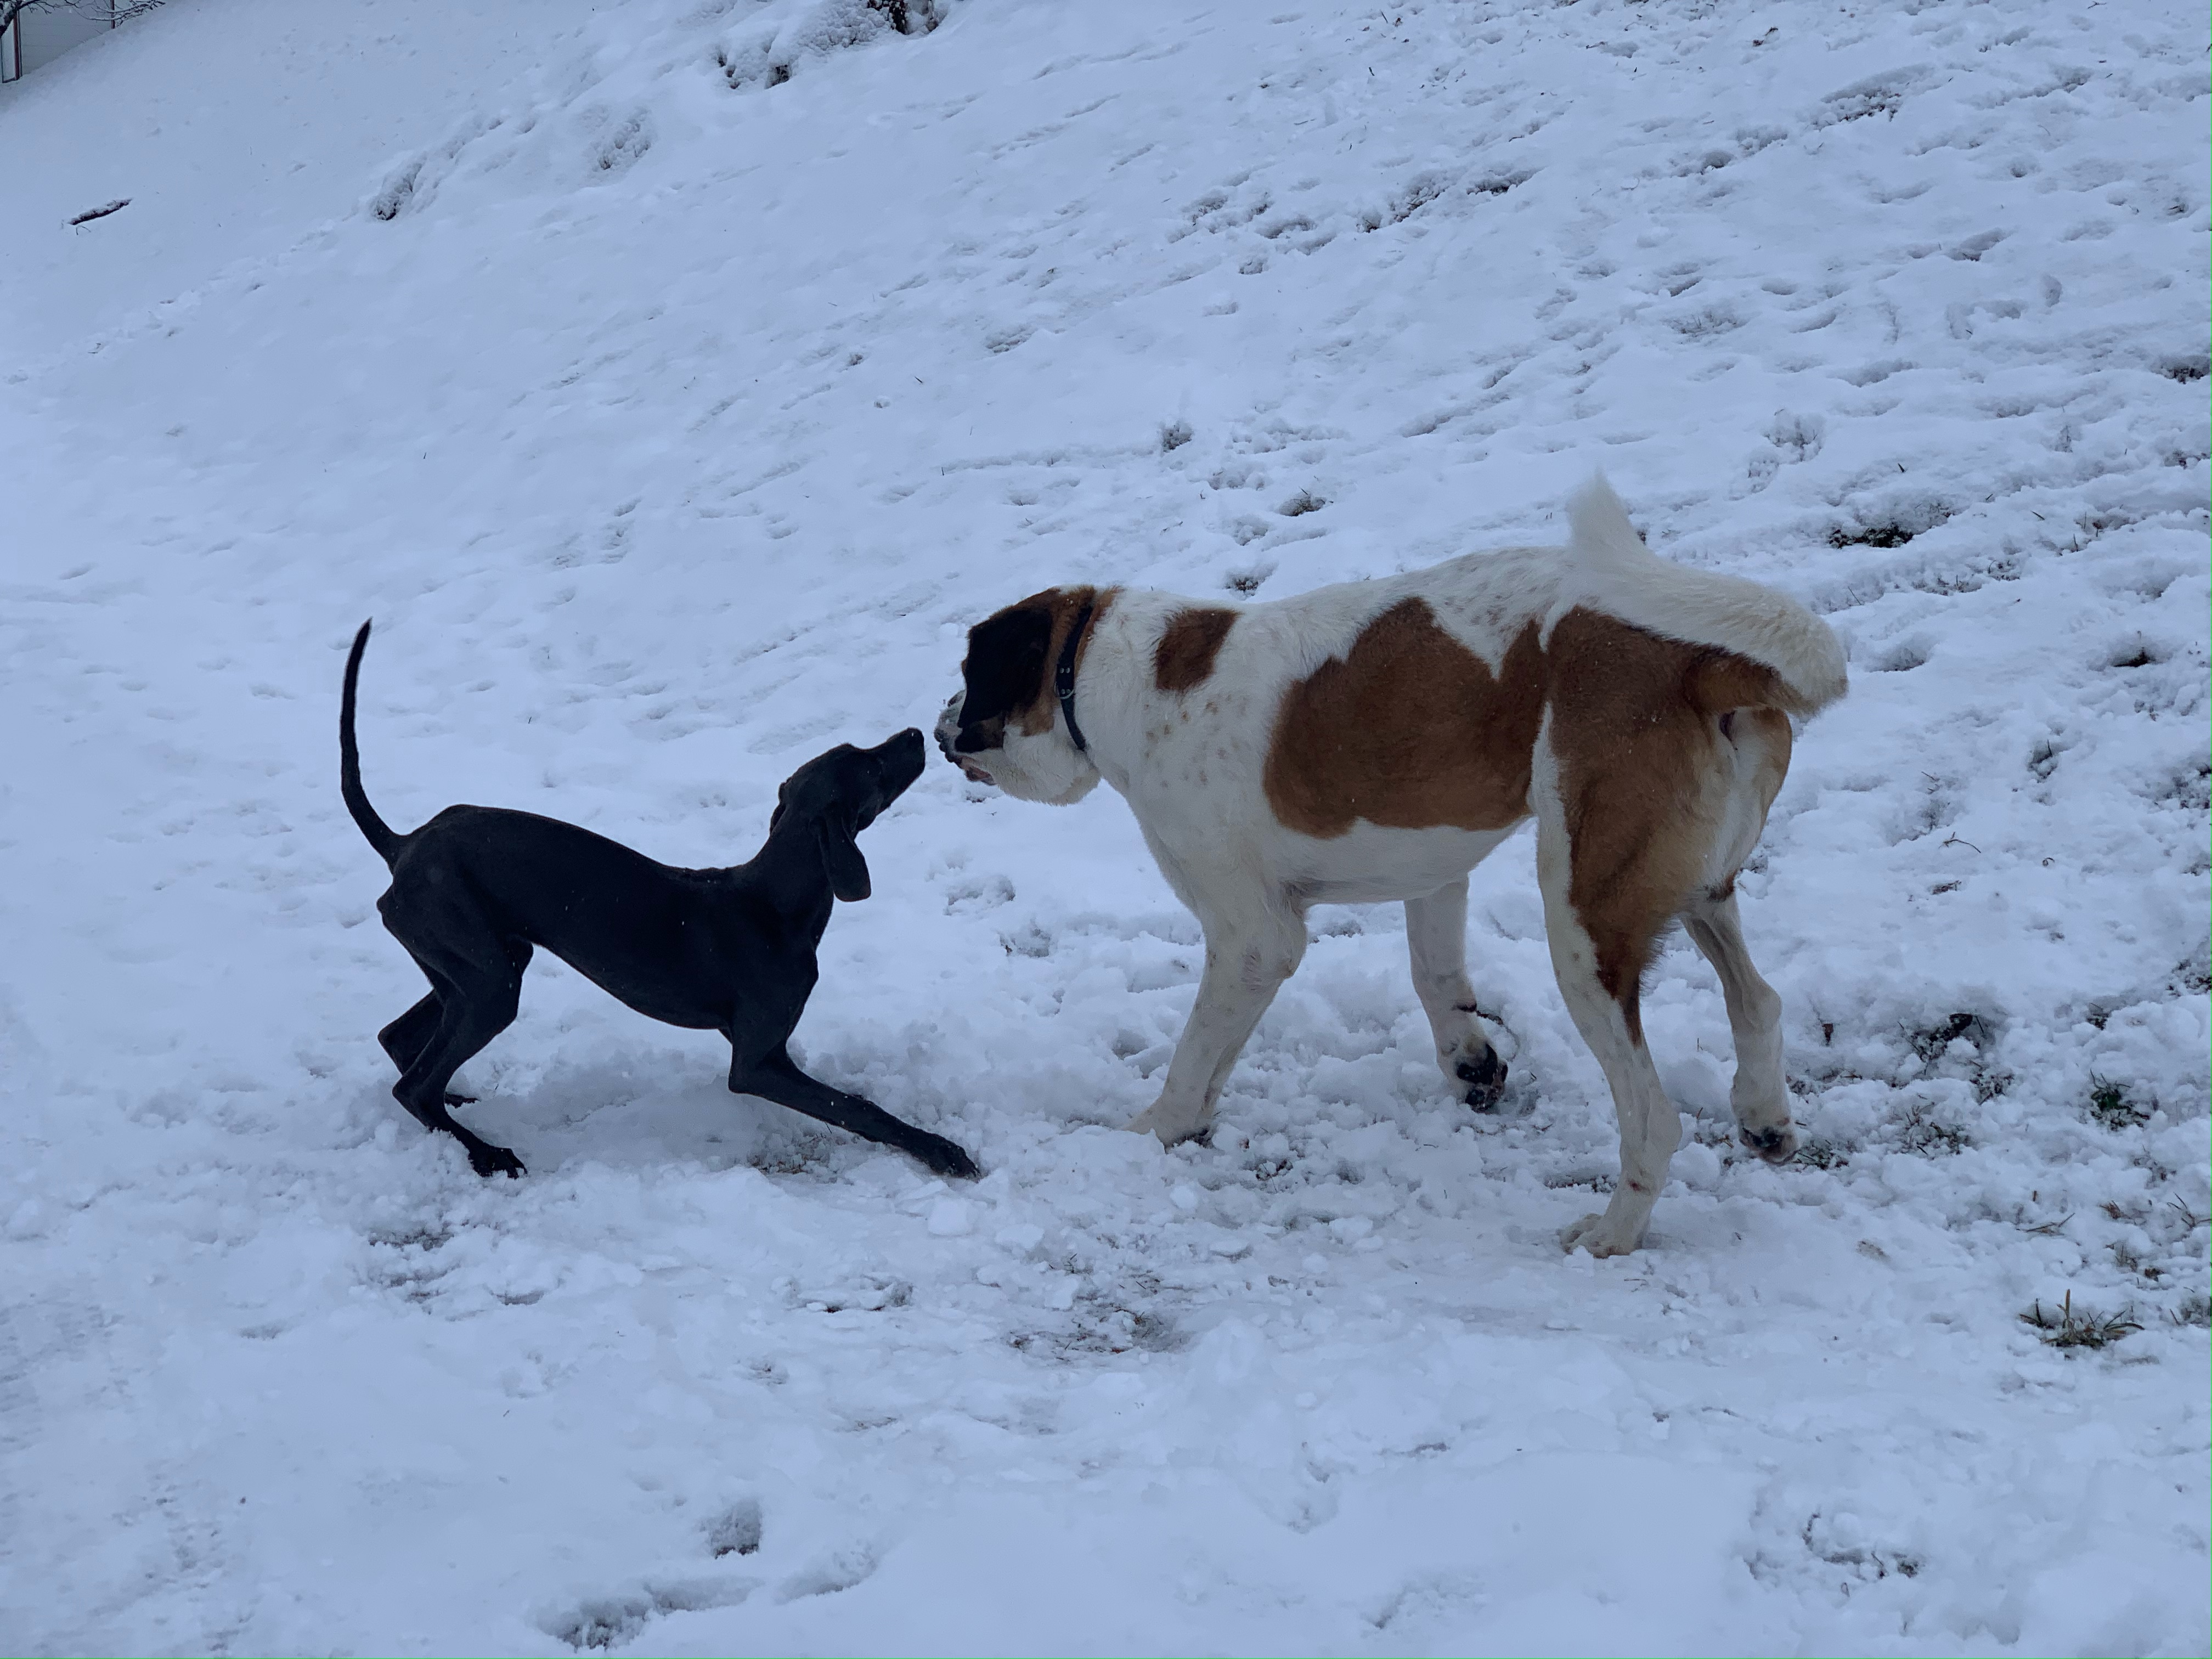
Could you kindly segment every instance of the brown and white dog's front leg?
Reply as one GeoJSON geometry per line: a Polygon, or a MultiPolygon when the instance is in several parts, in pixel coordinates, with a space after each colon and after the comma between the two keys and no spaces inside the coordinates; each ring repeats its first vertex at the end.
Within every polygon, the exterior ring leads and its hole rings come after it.
{"type": "Polygon", "coordinates": [[[1284,903],[1259,900],[1231,915],[1201,916],[1207,946],[1199,994],[1170,1062],[1162,1093],[1155,1103],[1128,1123],[1127,1129],[1153,1133],[1168,1146],[1203,1133],[1210,1127],[1218,1096],[1243,1047],[1279,989],[1301,961],[1307,943],[1304,916],[1284,903]]]}
{"type": "Polygon", "coordinates": [[[1503,1095],[1508,1069],[1497,1053],[1489,1027],[1476,1014],[1473,991],[1464,970],[1468,884],[1464,877],[1425,896],[1404,902],[1412,972],[1416,991],[1431,1026],[1440,1066],[1448,1085],[1468,1105],[1480,1112],[1494,1109],[1503,1095]]]}

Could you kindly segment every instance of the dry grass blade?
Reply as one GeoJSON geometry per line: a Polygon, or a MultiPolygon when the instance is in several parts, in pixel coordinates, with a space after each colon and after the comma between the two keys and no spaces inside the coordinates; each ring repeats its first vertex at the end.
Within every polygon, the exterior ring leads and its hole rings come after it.
{"type": "Polygon", "coordinates": [[[2045,1310],[2039,1301],[2020,1317],[2036,1330],[2047,1346],[2067,1350],[2077,1348],[2101,1349],[2143,1328],[2132,1316],[2133,1307],[2124,1308],[2116,1314],[2100,1315],[2085,1309],[2078,1311],[2072,1309],[2070,1291],[2067,1292],[2058,1310],[2045,1310]]]}

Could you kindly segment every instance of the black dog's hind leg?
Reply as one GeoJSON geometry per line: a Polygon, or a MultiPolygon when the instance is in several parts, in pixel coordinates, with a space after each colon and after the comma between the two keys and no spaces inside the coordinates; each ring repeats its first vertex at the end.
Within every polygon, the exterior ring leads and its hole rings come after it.
{"type": "MultiPolygon", "coordinates": [[[[435,1030],[440,1010],[437,975],[417,957],[417,964],[433,983],[433,991],[378,1033],[378,1040],[399,1072],[404,1074],[422,1054],[435,1030]]],[[[534,956],[534,947],[526,939],[517,939],[504,942],[503,951],[518,983],[534,956]]],[[[478,1097],[447,1090],[441,1095],[446,1106],[473,1104],[478,1097]]]]}
{"type": "Polygon", "coordinates": [[[438,1025],[427,1043],[392,1089],[393,1096],[427,1128],[450,1133],[465,1146],[473,1170],[483,1177],[503,1173],[514,1177],[526,1172],[513,1151],[486,1141],[454,1120],[447,1109],[446,1086],[455,1072],[514,1021],[519,1001],[519,978],[474,977],[441,988],[438,1025]]]}
{"type": "MultiPolygon", "coordinates": [[[[439,1012],[439,998],[434,990],[379,1032],[377,1038],[399,1072],[404,1073],[428,1044],[434,1030],[439,1012]]],[[[477,1097],[447,1091],[442,1097],[447,1107],[473,1103],[477,1097]]]]}
{"type": "MultiPolygon", "coordinates": [[[[477,1174],[520,1176],[526,1171],[512,1151],[484,1140],[453,1119],[447,1107],[447,1089],[455,1071],[512,1024],[517,1013],[522,975],[533,952],[526,939],[501,939],[479,912],[458,904],[422,910],[388,891],[379,905],[387,928],[409,951],[432,982],[435,1022],[392,1090],[395,1098],[427,1128],[452,1134],[462,1144],[477,1174]]],[[[416,1017],[412,1008],[394,1024],[407,1024],[416,1017]]]]}
{"type": "Polygon", "coordinates": [[[781,1048],[751,1063],[734,1059],[729,1081],[731,1091],[764,1098],[868,1139],[907,1152],[939,1176],[973,1179],[981,1173],[966,1152],[951,1141],[901,1121],[861,1097],[841,1091],[805,1074],[781,1048]]]}

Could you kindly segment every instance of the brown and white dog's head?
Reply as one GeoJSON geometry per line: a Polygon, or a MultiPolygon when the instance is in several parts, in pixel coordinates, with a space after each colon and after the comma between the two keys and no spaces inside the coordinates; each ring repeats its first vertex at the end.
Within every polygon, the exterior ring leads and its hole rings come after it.
{"type": "Polygon", "coordinates": [[[994,785],[1016,798],[1055,805],[1071,805],[1088,793],[1099,781],[1099,771],[1069,734],[1055,690],[1054,672],[1078,627],[1085,633],[1074,641],[1077,663],[1113,595],[1089,586],[1049,588],[999,611],[971,629],[963,666],[963,690],[948,702],[936,726],[937,741],[948,759],[974,781],[994,785]]]}

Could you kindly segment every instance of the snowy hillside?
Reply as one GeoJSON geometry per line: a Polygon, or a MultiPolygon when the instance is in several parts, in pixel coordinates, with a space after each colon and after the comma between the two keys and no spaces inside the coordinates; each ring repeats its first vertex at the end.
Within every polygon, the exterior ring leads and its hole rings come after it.
{"type": "Polygon", "coordinates": [[[2204,1653],[2207,1644],[2206,38],[2201,9],[2153,1],[1412,0],[1401,6],[942,0],[935,30],[902,37],[857,0],[179,1],[1,92],[0,766],[0,1643],[14,1651],[1039,1651],[2204,1653]],[[461,799],[553,813],[687,866],[750,856],[784,775],[820,748],[931,721],[979,616],[1050,581],[1136,582],[1234,602],[1562,533],[1564,497],[1601,465],[1662,555],[1778,583],[1845,636],[1854,692],[1809,726],[1743,894],[1751,946],[1780,993],[1806,1156],[1776,1170],[1731,1147],[1728,1023],[1711,972],[1678,939],[1646,994],[1654,1054],[1692,1127],[1644,1252],[1600,1264],[1555,1244],[1616,1165],[1610,1101],[1553,986],[1526,837],[1476,872],[1469,964],[1509,1035],[1512,1096],[1480,1119],[1442,1093],[1394,908],[1335,908],[1233,1075],[1212,1146],[1166,1152],[1115,1127],[1149,1103],[1194,988],[1200,941],[1109,793],[1061,811],[1006,800],[938,763],[864,838],[876,896],[836,917],[800,1042],[812,1070],[975,1151],[988,1175],[968,1189],[725,1088],[720,1042],[647,1022],[541,956],[516,1025],[467,1071],[473,1125],[522,1154],[530,1177],[487,1185],[398,1110],[374,1033],[422,988],[373,909],[384,872],[338,803],[334,720],[344,643],[373,615],[361,726],[368,790],[401,827],[461,799]]]}

